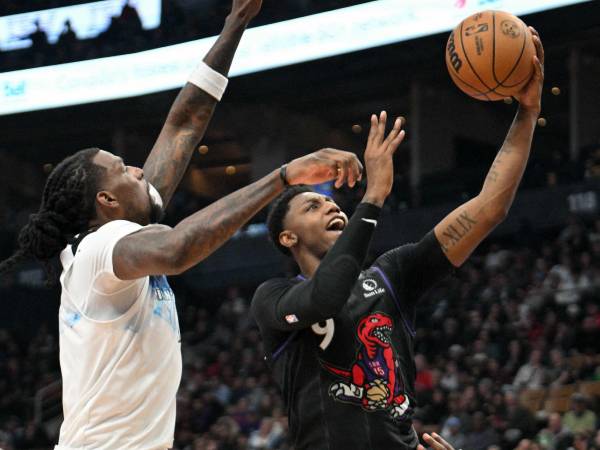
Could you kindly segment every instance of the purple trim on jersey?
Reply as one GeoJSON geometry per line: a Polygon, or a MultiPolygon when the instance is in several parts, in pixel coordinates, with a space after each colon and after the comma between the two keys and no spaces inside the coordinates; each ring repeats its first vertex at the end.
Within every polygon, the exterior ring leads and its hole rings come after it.
{"type": "Polygon", "coordinates": [[[293,340],[297,334],[299,332],[295,331],[286,340],[272,355],[272,360],[275,361],[285,349],[289,343],[293,340]]]}
{"type": "Polygon", "coordinates": [[[416,333],[412,326],[408,323],[404,316],[400,307],[400,303],[392,286],[389,280],[384,272],[380,268],[376,266],[371,267],[380,275],[387,287],[396,305],[401,317],[402,321],[412,337],[416,337],[416,333]]]}

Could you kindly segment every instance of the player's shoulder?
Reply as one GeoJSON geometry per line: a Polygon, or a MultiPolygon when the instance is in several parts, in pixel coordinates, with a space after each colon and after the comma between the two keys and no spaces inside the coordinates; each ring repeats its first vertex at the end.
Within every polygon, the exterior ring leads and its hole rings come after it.
{"type": "Polygon", "coordinates": [[[262,299],[270,297],[274,294],[283,290],[287,290],[289,288],[294,285],[294,281],[295,280],[281,277],[269,279],[258,286],[253,297],[253,301],[262,299]]]}
{"type": "Polygon", "coordinates": [[[270,279],[262,283],[256,290],[252,298],[251,307],[253,311],[261,308],[266,304],[275,300],[280,297],[297,282],[291,279],[280,277],[276,278],[270,279]]]}
{"type": "Polygon", "coordinates": [[[107,235],[112,235],[115,233],[129,231],[136,231],[144,227],[143,226],[135,222],[130,221],[122,219],[117,220],[113,220],[102,225],[96,231],[96,236],[107,235]]]}
{"type": "Polygon", "coordinates": [[[439,244],[432,230],[430,231],[418,241],[406,243],[391,249],[384,253],[375,261],[374,265],[389,263],[401,263],[419,256],[429,254],[432,249],[439,248],[439,244]]]}
{"type": "Polygon", "coordinates": [[[95,230],[89,230],[81,240],[81,235],[76,236],[75,240],[77,247],[77,254],[78,260],[88,257],[90,257],[99,252],[104,252],[106,249],[111,248],[122,238],[128,235],[136,232],[143,228],[140,224],[125,220],[114,220],[104,224],[95,230]]]}

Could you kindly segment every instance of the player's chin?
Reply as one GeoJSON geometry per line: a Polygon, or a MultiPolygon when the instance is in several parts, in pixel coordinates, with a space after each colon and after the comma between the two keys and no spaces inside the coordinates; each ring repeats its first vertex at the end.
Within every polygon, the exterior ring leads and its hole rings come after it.
{"type": "Polygon", "coordinates": [[[328,252],[335,244],[341,235],[341,231],[328,231],[326,234],[325,238],[325,242],[326,252],[328,252]]]}

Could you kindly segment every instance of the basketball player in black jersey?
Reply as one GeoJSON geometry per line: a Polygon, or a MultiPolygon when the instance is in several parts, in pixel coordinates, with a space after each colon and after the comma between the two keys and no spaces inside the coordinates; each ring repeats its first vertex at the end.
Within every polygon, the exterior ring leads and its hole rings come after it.
{"type": "Polygon", "coordinates": [[[416,449],[419,441],[411,422],[415,404],[413,348],[415,333],[415,311],[419,300],[430,287],[464,262],[480,243],[505,217],[512,203],[528,159],[534,130],[541,106],[544,55],[539,35],[532,29],[537,54],[534,58],[535,71],[532,80],[515,98],[520,102],[515,119],[478,195],[449,214],[419,242],[395,248],[383,254],[367,270],[361,270],[384,202],[392,187],[393,173],[393,154],[403,137],[398,120],[385,140],[386,113],[372,117],[370,132],[364,156],[367,175],[366,193],[350,221],[332,199],[304,187],[289,188],[273,204],[268,223],[272,239],[283,252],[292,256],[302,272],[294,279],[273,279],[261,285],[255,293],[252,308],[263,338],[267,361],[283,394],[289,417],[292,442],[295,450],[365,450],[416,449]]]}

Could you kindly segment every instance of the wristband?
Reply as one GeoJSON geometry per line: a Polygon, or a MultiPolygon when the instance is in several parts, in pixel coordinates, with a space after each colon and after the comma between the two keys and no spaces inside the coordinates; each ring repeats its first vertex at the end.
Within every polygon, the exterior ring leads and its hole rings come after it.
{"type": "Polygon", "coordinates": [[[290,185],[287,179],[287,164],[283,164],[280,168],[279,175],[285,187],[290,186],[290,185]]]}
{"type": "Polygon", "coordinates": [[[202,61],[191,74],[188,81],[204,91],[219,101],[220,101],[224,93],[228,83],[228,78],[219,73],[202,61]]]}

